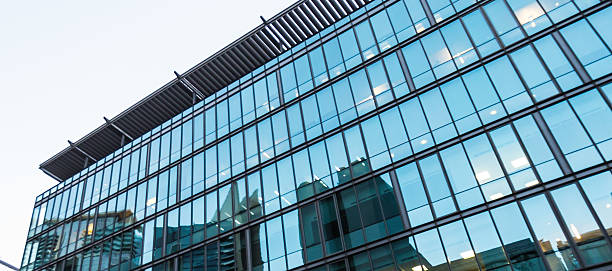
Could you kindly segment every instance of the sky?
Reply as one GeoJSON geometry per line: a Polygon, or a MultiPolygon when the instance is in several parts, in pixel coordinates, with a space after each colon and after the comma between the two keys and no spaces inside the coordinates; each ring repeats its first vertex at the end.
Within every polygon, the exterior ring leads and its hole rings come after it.
{"type": "Polygon", "coordinates": [[[241,36],[261,23],[259,16],[269,18],[292,4],[293,0],[226,0],[222,1],[202,0],[135,0],[77,1],[58,0],[52,1],[16,1],[0,0],[0,258],[16,267],[20,264],[35,197],[58,183],[38,169],[39,164],[65,148],[68,140],[75,141],[104,123],[103,117],[111,118],[174,78],[173,70],[182,73],[241,36]]]}

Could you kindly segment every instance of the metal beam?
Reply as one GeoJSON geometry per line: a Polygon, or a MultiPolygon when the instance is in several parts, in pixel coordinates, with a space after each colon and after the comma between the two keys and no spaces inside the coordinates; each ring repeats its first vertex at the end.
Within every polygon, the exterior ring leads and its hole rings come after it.
{"type": "Polygon", "coordinates": [[[255,28],[187,71],[176,80],[172,80],[143,99],[122,112],[117,116],[106,120],[104,124],[41,164],[49,172],[61,177],[72,176],[82,168],[82,154],[92,162],[104,157],[122,146],[119,137],[132,140],[152,129],[174,115],[184,111],[198,99],[203,99],[278,56],[335,22],[351,10],[347,7],[355,5],[360,7],[372,1],[336,0],[300,0],[267,21],[262,17],[263,24],[255,28]]]}
{"type": "Polygon", "coordinates": [[[95,162],[97,162],[97,159],[93,158],[94,157],[90,155],[74,144],[69,140],[67,140],[67,141],[71,147],[82,153],[83,155],[87,156],[87,157],[95,162]]]}
{"type": "Polygon", "coordinates": [[[285,46],[285,50],[291,47],[283,38],[282,40],[281,34],[276,32],[274,26],[272,25],[267,21],[265,19],[262,15],[260,18],[263,21],[264,25],[264,33],[272,33],[271,36],[274,36],[274,40],[276,41],[281,52],[283,52],[284,51],[280,45],[285,46]]]}
{"type": "Polygon", "coordinates": [[[52,173],[43,167],[40,167],[40,170],[44,172],[46,174],[54,179],[59,182],[63,182],[63,180],[52,173]]]}
{"type": "Polygon", "coordinates": [[[175,76],[176,76],[180,83],[184,86],[189,90],[202,98],[200,99],[204,99],[205,95],[202,93],[196,88],[191,88],[187,83],[185,78],[176,71],[174,71],[175,76]]]}
{"type": "Polygon", "coordinates": [[[126,132],[108,119],[109,118],[104,117],[103,118],[107,124],[111,126],[121,133],[121,134],[125,136],[132,141],[133,141],[133,137],[126,132]]]}

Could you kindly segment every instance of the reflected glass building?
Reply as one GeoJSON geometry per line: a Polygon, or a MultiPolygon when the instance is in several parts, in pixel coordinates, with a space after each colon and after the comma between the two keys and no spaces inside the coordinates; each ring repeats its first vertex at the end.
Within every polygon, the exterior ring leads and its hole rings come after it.
{"type": "Polygon", "coordinates": [[[173,80],[40,165],[41,170],[60,182],[36,199],[22,261],[21,270],[227,270],[255,271],[298,270],[336,271],[349,270],[457,271],[480,270],[612,270],[612,9],[610,1],[582,0],[386,0],[300,0],[220,51],[173,80]]]}

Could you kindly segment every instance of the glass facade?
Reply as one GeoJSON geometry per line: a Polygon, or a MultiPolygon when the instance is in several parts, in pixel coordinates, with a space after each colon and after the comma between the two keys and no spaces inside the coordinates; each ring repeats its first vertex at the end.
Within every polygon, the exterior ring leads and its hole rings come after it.
{"type": "Polygon", "coordinates": [[[612,268],[612,9],[610,1],[578,0],[457,0],[378,0],[370,3],[245,76],[37,197],[21,265],[22,270],[285,270],[566,270],[612,268]]]}

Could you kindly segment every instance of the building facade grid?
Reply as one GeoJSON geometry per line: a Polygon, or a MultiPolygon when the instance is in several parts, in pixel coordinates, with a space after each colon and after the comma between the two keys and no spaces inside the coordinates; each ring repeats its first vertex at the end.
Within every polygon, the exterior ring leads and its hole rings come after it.
{"type": "Polygon", "coordinates": [[[22,263],[23,270],[120,270],[129,269],[178,270],[396,270],[564,270],[609,268],[612,260],[610,215],[612,137],[611,84],[612,9],[609,2],[585,1],[418,1],[376,1],[339,24],[338,30],[325,36],[324,41],[313,39],[280,57],[275,69],[259,69],[255,77],[237,82],[167,122],[81,173],[37,198],[22,263]]]}

